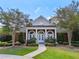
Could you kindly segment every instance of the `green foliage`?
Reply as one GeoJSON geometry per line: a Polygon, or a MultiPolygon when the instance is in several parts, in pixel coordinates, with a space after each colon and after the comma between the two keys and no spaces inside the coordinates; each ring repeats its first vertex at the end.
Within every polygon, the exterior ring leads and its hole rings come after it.
{"type": "MultiPolygon", "coordinates": [[[[5,25],[9,27],[12,31],[11,35],[12,33],[12,42],[13,42],[12,46],[15,46],[15,33],[16,31],[20,31],[21,28],[26,27],[26,26],[28,22],[28,18],[29,16],[20,11],[18,10],[20,9],[9,9],[6,11],[1,8],[0,9],[0,22],[5,25]]],[[[20,42],[23,43],[21,40],[20,38],[20,42]]]]}
{"type": "Polygon", "coordinates": [[[10,34],[11,32],[10,28],[7,26],[3,26],[2,29],[2,33],[5,34],[10,34]]]}
{"type": "Polygon", "coordinates": [[[56,39],[55,39],[51,37],[47,37],[49,38],[45,39],[45,45],[48,46],[52,46],[56,45],[55,42],[56,44],[56,39]]]}
{"type": "Polygon", "coordinates": [[[79,29],[74,29],[73,33],[71,34],[73,34],[72,37],[72,41],[79,41],[79,29]]]}
{"type": "Polygon", "coordinates": [[[0,46],[11,46],[12,44],[13,43],[3,42],[0,41],[0,46]]]}
{"type": "Polygon", "coordinates": [[[4,11],[1,7],[0,11],[1,9],[0,14],[0,18],[2,19],[0,19],[2,24],[4,24],[10,28],[12,29],[14,24],[16,25],[14,26],[16,29],[16,30],[20,28],[22,24],[23,26],[26,21],[27,24],[28,20],[28,15],[26,15],[22,12],[18,10],[20,9],[9,9],[6,11],[4,11]]]}
{"type": "Polygon", "coordinates": [[[63,44],[67,42],[68,44],[68,38],[67,33],[58,33],[57,36],[57,40],[59,44],[63,44]]]}
{"type": "Polygon", "coordinates": [[[2,28],[0,28],[0,34],[2,34],[2,28]]]}
{"type": "Polygon", "coordinates": [[[65,29],[68,33],[68,38],[69,46],[71,46],[72,33],[75,28],[77,28],[78,25],[79,27],[79,2],[72,1],[72,3],[67,6],[63,8],[58,9],[56,13],[58,15],[56,16],[59,21],[58,26],[65,29]]]}
{"type": "Polygon", "coordinates": [[[30,46],[38,46],[38,44],[36,42],[36,38],[34,37],[29,40],[27,40],[27,45],[30,46]]]}
{"type": "Polygon", "coordinates": [[[25,34],[21,32],[19,35],[19,37],[18,41],[23,44],[24,43],[25,43],[24,35],[22,34],[25,34]]]}
{"type": "Polygon", "coordinates": [[[59,26],[67,29],[71,31],[73,31],[73,30],[79,23],[79,12],[78,14],[79,10],[78,8],[79,6],[79,2],[71,1],[73,2],[69,5],[63,8],[58,9],[56,13],[58,18],[57,18],[59,21],[59,26]]]}
{"type": "Polygon", "coordinates": [[[12,36],[10,35],[0,35],[0,41],[5,42],[11,41],[12,40],[12,36]]]}
{"type": "Polygon", "coordinates": [[[35,43],[36,45],[36,38],[34,37],[27,41],[28,45],[29,44],[35,43]]]}
{"type": "Polygon", "coordinates": [[[79,29],[75,29],[73,32],[72,39],[72,45],[78,47],[79,47],[79,29]]]}
{"type": "Polygon", "coordinates": [[[45,39],[45,42],[50,43],[55,43],[55,39],[51,37],[47,37],[49,38],[45,39]]]}
{"type": "Polygon", "coordinates": [[[72,41],[72,46],[79,47],[79,41],[72,41]]]}
{"type": "Polygon", "coordinates": [[[72,42],[72,46],[79,47],[79,41],[72,41],[71,44],[72,42]]]}

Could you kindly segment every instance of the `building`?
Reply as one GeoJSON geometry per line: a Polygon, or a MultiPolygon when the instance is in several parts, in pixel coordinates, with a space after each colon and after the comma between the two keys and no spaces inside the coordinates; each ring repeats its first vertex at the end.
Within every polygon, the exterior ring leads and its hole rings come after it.
{"type": "Polygon", "coordinates": [[[55,24],[50,23],[50,21],[48,21],[45,17],[41,16],[40,16],[32,22],[32,26],[26,27],[26,41],[28,39],[29,40],[34,37],[37,39],[36,42],[37,43],[44,43],[44,42],[47,37],[51,37],[57,39],[57,35],[56,26],[55,24]]]}

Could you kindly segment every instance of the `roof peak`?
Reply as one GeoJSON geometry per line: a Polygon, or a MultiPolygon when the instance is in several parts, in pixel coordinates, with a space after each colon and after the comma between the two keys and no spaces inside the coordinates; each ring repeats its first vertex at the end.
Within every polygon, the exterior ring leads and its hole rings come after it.
{"type": "Polygon", "coordinates": [[[45,17],[41,15],[40,15],[39,17],[45,17]]]}
{"type": "Polygon", "coordinates": [[[44,25],[45,26],[50,25],[48,20],[44,17],[42,16],[37,17],[34,21],[33,24],[34,25],[44,25]]]}
{"type": "Polygon", "coordinates": [[[47,20],[44,16],[40,15],[40,16],[35,19],[37,20],[38,19],[42,19],[47,20]]]}

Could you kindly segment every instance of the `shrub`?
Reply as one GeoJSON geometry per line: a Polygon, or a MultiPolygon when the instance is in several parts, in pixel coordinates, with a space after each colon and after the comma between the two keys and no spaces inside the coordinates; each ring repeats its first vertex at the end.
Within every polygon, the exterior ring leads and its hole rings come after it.
{"type": "Polygon", "coordinates": [[[58,33],[57,36],[57,42],[60,44],[64,44],[68,42],[68,38],[67,33],[58,33]]]}
{"type": "Polygon", "coordinates": [[[55,43],[55,39],[51,37],[48,37],[45,41],[45,42],[50,43],[55,43]]]}
{"type": "Polygon", "coordinates": [[[11,46],[12,44],[13,43],[3,42],[0,41],[0,46],[11,46]]]}
{"type": "Polygon", "coordinates": [[[79,47],[79,44],[72,44],[72,46],[79,47]]]}
{"type": "Polygon", "coordinates": [[[12,36],[10,35],[1,35],[0,37],[0,41],[3,42],[7,42],[12,40],[12,36]]]}
{"type": "Polygon", "coordinates": [[[79,41],[72,41],[72,44],[76,43],[74,44],[79,44],[79,41]]]}
{"type": "Polygon", "coordinates": [[[74,29],[74,31],[72,33],[72,46],[74,46],[79,47],[79,29],[74,29]]]}
{"type": "Polygon", "coordinates": [[[36,44],[36,38],[34,37],[29,40],[27,40],[28,47],[29,46],[38,46],[38,44],[36,44]]]}
{"type": "Polygon", "coordinates": [[[32,38],[26,42],[29,44],[36,43],[36,38],[34,37],[32,38]]]}
{"type": "Polygon", "coordinates": [[[74,30],[72,34],[72,41],[79,41],[79,28],[78,30],[74,30]]]}
{"type": "Polygon", "coordinates": [[[72,46],[74,46],[79,47],[79,41],[72,41],[72,46]]]}
{"type": "Polygon", "coordinates": [[[32,44],[28,44],[28,46],[38,46],[38,44],[34,43],[30,43],[32,44]]]}
{"type": "Polygon", "coordinates": [[[68,45],[70,43],[66,42],[63,42],[63,45],[68,45]]]}
{"type": "Polygon", "coordinates": [[[25,34],[21,32],[19,35],[19,37],[18,41],[22,44],[26,43],[25,42],[25,40],[23,34],[25,34]]]}
{"type": "Polygon", "coordinates": [[[55,46],[55,44],[51,43],[45,43],[46,46],[55,46]]]}
{"type": "Polygon", "coordinates": [[[45,45],[49,46],[56,45],[55,43],[56,41],[57,40],[51,37],[47,37],[49,38],[45,39],[45,45]]]}

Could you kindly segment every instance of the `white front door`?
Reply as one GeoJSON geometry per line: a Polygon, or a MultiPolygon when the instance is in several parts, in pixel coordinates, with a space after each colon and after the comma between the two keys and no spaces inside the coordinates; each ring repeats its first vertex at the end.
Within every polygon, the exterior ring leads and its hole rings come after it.
{"type": "Polygon", "coordinates": [[[44,43],[44,34],[40,34],[42,33],[38,34],[38,43],[44,43]]]}

